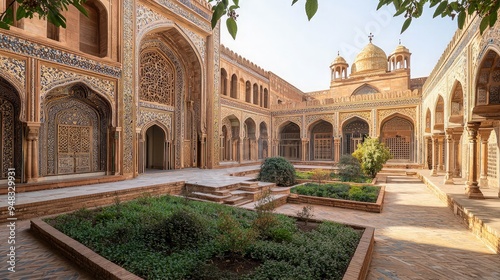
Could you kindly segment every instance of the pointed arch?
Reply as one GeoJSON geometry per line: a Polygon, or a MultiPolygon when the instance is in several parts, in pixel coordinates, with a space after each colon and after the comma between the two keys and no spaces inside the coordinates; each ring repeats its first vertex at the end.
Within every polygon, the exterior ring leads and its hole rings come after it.
{"type": "Polygon", "coordinates": [[[282,157],[286,158],[290,160],[299,160],[301,156],[301,131],[299,125],[290,121],[283,123],[279,128],[279,132],[278,136],[279,140],[279,146],[278,155],[282,157]]]}
{"type": "Polygon", "coordinates": [[[258,151],[258,158],[260,159],[264,159],[270,156],[269,151],[269,143],[268,126],[266,122],[262,121],[259,125],[259,130],[258,151]]]}
{"type": "Polygon", "coordinates": [[[310,160],[333,160],[333,126],[330,122],[320,119],[309,125],[308,132],[310,139],[309,144],[310,142],[310,160]]]}
{"type": "Polygon", "coordinates": [[[473,118],[477,116],[495,119],[500,119],[500,54],[495,50],[489,47],[481,59],[477,72],[475,83],[475,92],[473,104],[474,104],[473,111],[473,118]]]}
{"type": "Polygon", "coordinates": [[[449,103],[449,110],[450,114],[449,119],[449,123],[451,123],[459,125],[463,125],[464,121],[464,96],[462,84],[457,80],[456,80],[450,94],[449,103]]]}
{"type": "Polygon", "coordinates": [[[370,127],[367,121],[359,117],[355,116],[348,119],[342,125],[342,136],[343,154],[352,154],[357,148],[358,144],[363,143],[364,139],[369,136],[370,127]]]}
{"type": "Polygon", "coordinates": [[[429,107],[426,111],[425,124],[425,132],[427,133],[431,133],[431,131],[432,117],[430,108],[429,107]]]}
{"type": "Polygon", "coordinates": [[[379,93],[380,91],[380,90],[373,86],[365,83],[353,91],[352,95],[357,95],[372,94],[379,93]]]}
{"type": "Polygon", "coordinates": [[[444,98],[440,95],[438,95],[434,111],[434,117],[435,115],[433,129],[436,130],[444,130],[444,109],[445,105],[444,98]]]}
{"type": "Polygon", "coordinates": [[[404,115],[398,113],[387,117],[382,122],[380,134],[380,141],[385,144],[388,149],[390,150],[394,160],[399,161],[404,161],[413,162],[415,158],[415,133],[414,124],[411,119],[404,115]]]}

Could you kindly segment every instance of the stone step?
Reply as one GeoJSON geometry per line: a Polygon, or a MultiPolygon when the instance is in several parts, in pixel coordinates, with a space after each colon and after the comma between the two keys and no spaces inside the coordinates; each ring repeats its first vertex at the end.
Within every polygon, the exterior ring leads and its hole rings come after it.
{"type": "Polygon", "coordinates": [[[247,200],[252,201],[242,196],[232,196],[231,198],[225,199],[223,203],[225,204],[234,205],[240,202],[240,203],[245,200],[247,200]]]}
{"type": "Polygon", "coordinates": [[[225,202],[223,201],[232,197],[231,195],[223,195],[225,196],[216,195],[209,193],[197,192],[193,192],[188,196],[198,198],[204,200],[220,203],[225,202]]]}
{"type": "Polygon", "coordinates": [[[243,199],[245,200],[241,200],[233,205],[234,206],[239,206],[251,203],[254,203],[254,201],[249,199],[243,199]]]}
{"type": "Polygon", "coordinates": [[[286,195],[290,194],[290,191],[291,187],[274,187],[269,190],[271,190],[271,194],[275,195],[282,194],[286,195]]]}

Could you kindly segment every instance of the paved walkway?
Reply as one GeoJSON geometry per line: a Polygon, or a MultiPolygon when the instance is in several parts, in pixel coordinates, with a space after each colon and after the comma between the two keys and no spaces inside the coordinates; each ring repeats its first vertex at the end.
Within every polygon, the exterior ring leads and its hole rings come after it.
{"type": "MultiPolygon", "coordinates": [[[[466,229],[445,205],[431,193],[421,181],[415,178],[404,176],[391,176],[387,178],[385,203],[383,213],[370,213],[338,208],[314,206],[314,218],[365,225],[375,227],[375,249],[368,279],[420,279],[424,280],[439,279],[500,279],[500,255],[495,254],[470,232],[466,229]]],[[[303,205],[286,204],[277,209],[280,213],[293,214],[300,210],[303,205]]]]}
{"type": "MultiPolygon", "coordinates": [[[[362,212],[344,209],[315,206],[315,218],[326,219],[372,226],[376,228],[376,242],[374,255],[368,279],[500,279],[500,255],[495,254],[461,224],[448,208],[429,191],[419,179],[403,176],[388,176],[387,183],[385,205],[382,214],[362,212]]],[[[34,238],[28,230],[30,222],[22,221],[17,223],[16,247],[17,261],[15,274],[8,274],[5,260],[7,252],[6,240],[8,236],[7,228],[4,224],[0,229],[1,254],[0,279],[90,279],[86,274],[54,252],[44,243],[34,238]]],[[[111,188],[123,189],[171,181],[183,181],[196,182],[202,180],[216,184],[249,179],[226,176],[229,173],[255,169],[256,165],[236,168],[213,170],[185,169],[180,171],[156,172],[128,181],[19,194],[17,203],[25,203],[37,201],[44,201],[56,198],[107,191],[111,188]]],[[[302,207],[289,204],[278,208],[280,212],[294,214],[302,207]]],[[[0,202],[5,202],[5,196],[0,196],[0,202]]]]}

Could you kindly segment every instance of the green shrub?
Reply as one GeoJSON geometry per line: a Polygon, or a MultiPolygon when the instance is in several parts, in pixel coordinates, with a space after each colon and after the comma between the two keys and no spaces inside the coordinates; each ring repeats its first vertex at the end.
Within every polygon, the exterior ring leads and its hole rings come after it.
{"type": "Polygon", "coordinates": [[[312,174],[311,179],[317,181],[320,185],[322,182],[327,180],[330,179],[330,174],[331,172],[326,170],[320,169],[314,169],[312,172],[312,174]]]}
{"type": "Polygon", "coordinates": [[[260,171],[258,175],[257,180],[266,182],[270,182],[275,183],[279,186],[290,186],[294,184],[296,179],[295,174],[295,169],[293,165],[289,161],[282,157],[272,157],[270,158],[266,158],[264,162],[262,163],[260,171]]]}
{"type": "Polygon", "coordinates": [[[321,197],[350,200],[365,202],[370,202],[374,203],[378,199],[379,187],[373,186],[352,186],[348,184],[341,183],[325,184],[319,185],[315,183],[308,183],[306,184],[297,186],[291,189],[291,193],[296,193],[302,195],[321,197]]]}
{"type": "Polygon", "coordinates": [[[351,155],[343,155],[340,159],[338,164],[339,172],[339,176],[341,180],[345,182],[348,181],[352,182],[359,178],[363,176],[362,170],[361,169],[361,165],[358,159],[357,159],[351,155]]]}
{"type": "Polygon", "coordinates": [[[179,250],[186,248],[194,248],[204,239],[208,237],[208,235],[204,221],[199,215],[191,211],[183,209],[178,209],[171,214],[168,218],[152,227],[149,231],[148,237],[150,238],[150,242],[154,249],[161,251],[179,250]]]}
{"type": "Polygon", "coordinates": [[[384,143],[380,143],[379,138],[373,138],[367,137],[362,144],[358,144],[357,150],[353,154],[351,154],[361,162],[361,167],[365,174],[371,177],[371,178],[375,178],[376,174],[383,168],[383,164],[385,164],[388,160],[392,158],[390,151],[385,145],[384,143]]]}

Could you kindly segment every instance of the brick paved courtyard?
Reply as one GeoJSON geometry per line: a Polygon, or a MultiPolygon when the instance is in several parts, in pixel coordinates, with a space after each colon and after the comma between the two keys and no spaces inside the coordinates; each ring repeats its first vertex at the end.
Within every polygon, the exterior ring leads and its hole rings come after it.
{"type": "MultiPolygon", "coordinates": [[[[376,228],[375,236],[376,240],[375,250],[370,270],[369,279],[500,279],[500,255],[497,255],[466,229],[445,205],[432,194],[422,182],[415,178],[397,175],[387,177],[385,205],[381,214],[363,212],[345,209],[314,206],[315,218],[372,226],[376,228]]],[[[86,274],[54,252],[44,243],[34,238],[28,230],[29,221],[20,221],[16,238],[17,253],[16,274],[8,274],[6,263],[2,261],[4,267],[0,271],[0,279],[91,279],[86,274]]],[[[278,208],[278,212],[292,214],[297,212],[302,206],[288,204],[278,208]]],[[[0,240],[6,240],[8,233],[5,224],[0,230],[0,240]]],[[[212,178],[226,181],[221,174],[221,170],[217,170],[212,178]]],[[[4,261],[7,249],[4,241],[1,253],[4,261]]],[[[189,172],[177,173],[176,179],[187,176],[189,172]]],[[[152,174],[152,178],[157,181],[162,174],[152,174]]],[[[139,177],[142,185],[147,180],[146,176],[139,177]]],[[[79,187],[81,192],[85,192],[85,187],[79,187]]],[[[87,188],[97,189],[95,185],[87,188]]],[[[129,185],[134,185],[132,180],[129,185]]]]}

